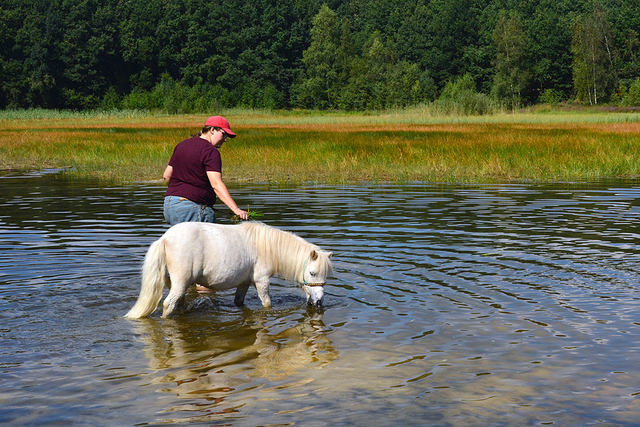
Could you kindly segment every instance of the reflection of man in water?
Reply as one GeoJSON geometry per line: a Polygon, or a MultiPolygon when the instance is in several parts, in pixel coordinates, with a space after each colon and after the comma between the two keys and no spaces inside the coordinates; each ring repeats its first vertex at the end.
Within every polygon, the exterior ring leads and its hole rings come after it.
{"type": "Polygon", "coordinates": [[[248,388],[253,389],[253,380],[262,378],[272,381],[282,380],[304,368],[321,369],[336,360],[339,354],[326,334],[321,313],[306,317],[296,325],[277,332],[268,329],[266,314],[257,312],[243,318],[228,322],[221,315],[221,321],[212,323],[210,319],[202,323],[187,322],[183,319],[166,319],[162,322],[151,319],[143,319],[138,323],[142,339],[147,345],[145,352],[153,369],[167,369],[160,381],[176,385],[163,390],[173,393],[182,398],[206,400],[207,413],[211,413],[211,407],[221,405],[233,405],[233,402],[226,402],[248,388]]]}

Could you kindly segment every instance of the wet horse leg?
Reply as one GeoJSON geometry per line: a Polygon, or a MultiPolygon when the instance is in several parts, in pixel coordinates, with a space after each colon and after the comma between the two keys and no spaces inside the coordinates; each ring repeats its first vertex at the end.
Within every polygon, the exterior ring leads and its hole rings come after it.
{"type": "Polygon", "coordinates": [[[176,314],[184,310],[185,306],[185,294],[187,289],[190,285],[185,281],[181,281],[176,283],[176,281],[172,280],[171,289],[168,295],[165,299],[163,303],[163,312],[162,317],[165,318],[173,314],[176,314]]]}
{"type": "Polygon", "coordinates": [[[251,284],[251,282],[247,282],[242,284],[237,287],[234,299],[234,304],[237,306],[242,306],[244,303],[245,297],[248,290],[251,284]]]}
{"type": "Polygon", "coordinates": [[[256,280],[255,284],[258,294],[264,308],[271,308],[272,305],[271,300],[269,293],[269,286],[270,284],[268,276],[266,279],[256,280]]]}

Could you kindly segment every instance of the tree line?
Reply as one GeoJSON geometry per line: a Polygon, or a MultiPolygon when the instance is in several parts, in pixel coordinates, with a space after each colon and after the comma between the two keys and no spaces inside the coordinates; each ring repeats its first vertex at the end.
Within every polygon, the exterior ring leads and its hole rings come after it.
{"type": "Polygon", "coordinates": [[[0,108],[107,109],[157,109],[172,113],[205,112],[227,107],[335,109],[348,110],[383,109],[416,105],[465,93],[473,103],[496,102],[505,108],[573,100],[587,104],[640,105],[640,1],[631,0],[352,0],[33,0],[4,0],[0,5],[0,108]]]}

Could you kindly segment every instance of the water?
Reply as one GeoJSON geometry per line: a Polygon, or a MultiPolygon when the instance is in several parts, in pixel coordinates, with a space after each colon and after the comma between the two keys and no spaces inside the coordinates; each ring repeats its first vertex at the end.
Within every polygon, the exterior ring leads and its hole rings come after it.
{"type": "MultiPolygon", "coordinates": [[[[636,181],[544,185],[442,186],[437,185],[280,188],[256,185],[230,189],[239,204],[263,211],[265,223],[296,233],[334,253],[335,277],[328,282],[324,313],[306,310],[302,289],[277,279],[272,287],[273,310],[263,311],[254,289],[249,291],[244,309],[233,306],[233,292],[220,292],[206,299],[194,291],[188,297],[202,305],[185,315],[163,321],[157,314],[139,322],[122,318],[139,293],[139,268],[147,247],[167,229],[161,218],[163,186],[147,184],[109,188],[68,182],[55,173],[24,175],[5,173],[0,180],[0,422],[4,425],[231,425],[379,426],[636,425],[640,401],[640,304],[638,293],[640,187],[636,181]]],[[[220,211],[221,222],[231,221],[220,211]]]]}

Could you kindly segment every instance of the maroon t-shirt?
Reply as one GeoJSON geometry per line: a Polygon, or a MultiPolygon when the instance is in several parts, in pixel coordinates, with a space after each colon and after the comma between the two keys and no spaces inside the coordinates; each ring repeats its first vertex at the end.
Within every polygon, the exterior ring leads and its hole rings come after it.
{"type": "Polygon", "coordinates": [[[166,196],[177,196],[184,197],[194,202],[211,206],[216,202],[216,196],[207,176],[207,171],[221,172],[221,158],[218,149],[204,139],[197,136],[183,141],[175,147],[169,163],[173,170],[166,196]]]}

